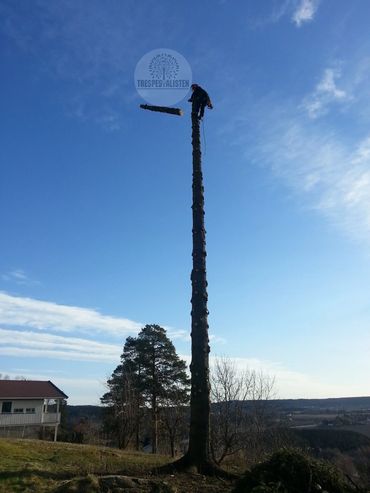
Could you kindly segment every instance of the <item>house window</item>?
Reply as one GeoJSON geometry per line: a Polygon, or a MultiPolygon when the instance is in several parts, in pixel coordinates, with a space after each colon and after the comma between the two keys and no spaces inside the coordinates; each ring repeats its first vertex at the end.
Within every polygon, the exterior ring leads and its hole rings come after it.
{"type": "Polygon", "coordinates": [[[34,414],[35,412],[35,408],[26,408],[26,413],[29,413],[34,414]]]}
{"type": "Polygon", "coordinates": [[[22,408],[14,408],[13,414],[14,413],[15,413],[19,414],[24,412],[24,409],[22,408]]]}
{"type": "Polygon", "coordinates": [[[2,413],[11,413],[12,406],[12,402],[11,401],[9,402],[3,402],[2,405],[2,413]]]}

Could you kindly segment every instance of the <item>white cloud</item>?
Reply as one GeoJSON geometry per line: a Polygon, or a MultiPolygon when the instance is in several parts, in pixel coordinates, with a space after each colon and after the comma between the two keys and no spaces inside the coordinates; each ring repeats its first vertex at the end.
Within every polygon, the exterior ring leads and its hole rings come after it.
{"type": "Polygon", "coordinates": [[[28,279],[25,273],[22,269],[18,269],[11,271],[7,274],[4,274],[2,277],[6,279],[14,279],[20,281],[24,281],[28,279]]]}
{"type": "MultiPolygon", "coordinates": [[[[74,333],[79,332],[91,334],[101,333],[115,337],[122,341],[129,335],[135,335],[140,331],[144,324],[124,318],[105,315],[94,309],[58,304],[54,302],[44,301],[23,297],[13,296],[0,291],[0,324],[7,326],[30,328],[46,332],[74,333]]],[[[176,329],[162,325],[166,329],[169,339],[190,341],[190,332],[183,329],[176,329]]],[[[217,343],[225,343],[224,339],[211,333],[212,340],[217,343]]]]}
{"type": "Polygon", "coordinates": [[[5,273],[1,275],[1,279],[8,282],[12,282],[19,285],[26,285],[31,286],[29,285],[41,284],[37,281],[30,279],[24,270],[20,269],[15,269],[13,270],[5,273]]]}
{"type": "Polygon", "coordinates": [[[262,166],[267,169],[289,190],[293,192],[299,206],[314,210],[326,218],[329,223],[346,234],[352,240],[363,243],[367,246],[370,242],[370,130],[370,94],[368,89],[370,81],[370,62],[368,56],[341,63],[347,69],[342,73],[337,63],[331,64],[324,72],[311,96],[304,99],[304,104],[299,105],[298,101],[290,97],[279,99],[268,95],[260,101],[247,101],[244,107],[236,109],[233,119],[224,124],[223,132],[228,136],[228,142],[241,148],[248,163],[262,166]],[[329,105],[333,105],[331,118],[320,119],[316,117],[329,109],[329,105]],[[334,112],[334,104],[345,105],[345,111],[334,112]],[[311,116],[302,110],[302,105],[306,111],[311,110],[311,116]]]}
{"type": "Polygon", "coordinates": [[[313,20],[319,6],[320,0],[270,0],[270,2],[266,3],[269,13],[263,12],[263,7],[261,13],[256,17],[255,11],[247,20],[249,27],[254,28],[259,28],[264,27],[270,24],[274,24],[279,22],[286,17],[289,16],[292,22],[299,28],[303,23],[308,22],[313,20]]]}
{"type": "MultiPolygon", "coordinates": [[[[276,394],[273,398],[322,398],[344,396],[349,395],[348,387],[339,385],[333,382],[327,382],[321,377],[297,371],[291,370],[281,363],[251,358],[229,358],[234,362],[236,367],[240,370],[247,369],[253,369],[267,376],[275,378],[275,386],[276,394]]],[[[359,395],[354,388],[352,395],[359,395]]]]}
{"type": "MultiPolygon", "coordinates": [[[[246,369],[255,370],[275,379],[276,385],[274,398],[324,398],[331,397],[364,395],[369,393],[366,389],[366,380],[358,382],[358,385],[344,386],[324,379],[323,377],[290,370],[280,363],[263,360],[256,358],[229,358],[241,372],[246,369]]],[[[21,370],[22,376],[29,379],[44,380],[50,379],[70,397],[68,401],[71,404],[99,404],[99,399],[105,391],[104,376],[100,378],[84,378],[82,373],[76,377],[61,376],[59,372],[21,370]]],[[[6,371],[10,378],[14,378],[19,375],[20,370],[6,371]]],[[[191,355],[180,355],[190,365],[191,355]]],[[[214,363],[216,356],[210,356],[210,366],[214,363]]]]}
{"type": "Polygon", "coordinates": [[[32,4],[32,16],[26,3],[0,2],[0,14],[3,20],[0,26],[0,31],[20,50],[38,61],[39,73],[35,72],[35,76],[46,76],[69,83],[69,92],[62,95],[67,114],[85,121],[92,121],[109,131],[121,130],[126,124],[123,116],[127,107],[137,95],[133,85],[133,68],[137,62],[148,49],[145,33],[151,30],[151,43],[154,47],[162,45],[164,34],[169,46],[178,33],[175,22],[171,22],[172,13],[157,2],[118,2],[108,7],[97,0],[89,0],[87,9],[86,1],[70,0],[60,0],[54,3],[47,0],[35,0],[32,4]],[[150,29],[156,24],[156,30],[150,29]]]}
{"type": "MultiPolygon", "coordinates": [[[[283,363],[264,360],[257,358],[250,358],[230,357],[227,358],[235,367],[238,371],[253,370],[275,380],[275,385],[273,391],[273,398],[290,398],[294,399],[299,398],[327,398],[331,397],[365,395],[366,393],[367,382],[362,381],[355,387],[350,388],[346,385],[341,385],[335,382],[326,380],[323,376],[319,377],[287,368],[283,363]]],[[[214,364],[218,356],[210,356],[210,369],[214,364]]],[[[187,355],[180,355],[190,365],[191,357],[187,355]]]]}
{"type": "Polygon", "coordinates": [[[271,121],[269,125],[269,130],[255,150],[255,154],[261,162],[269,165],[274,174],[299,195],[301,201],[307,206],[323,214],[328,220],[347,234],[352,240],[370,242],[370,133],[360,141],[346,142],[333,132],[328,131],[318,127],[309,125],[297,117],[282,117],[279,123],[271,121]]]}
{"type": "Polygon", "coordinates": [[[209,338],[210,342],[218,344],[226,344],[227,340],[226,338],[212,334],[213,333],[210,333],[209,338]]]}
{"type": "Polygon", "coordinates": [[[292,20],[298,28],[305,22],[312,21],[318,8],[319,2],[318,0],[300,0],[300,2],[297,6],[292,16],[292,20]]]}
{"type": "MultiPolygon", "coordinates": [[[[58,371],[39,370],[23,369],[21,373],[23,377],[29,380],[50,380],[68,396],[68,404],[73,405],[100,405],[100,398],[107,390],[103,379],[95,378],[83,378],[83,375],[72,377],[61,376],[58,371]]],[[[19,370],[15,369],[5,373],[12,379],[19,377],[19,370]]]]}
{"type": "Polygon", "coordinates": [[[66,332],[72,332],[77,330],[107,333],[118,336],[122,339],[129,334],[138,332],[142,326],[142,324],[123,318],[109,316],[101,314],[98,310],[73,306],[63,305],[52,302],[36,300],[31,298],[19,297],[12,296],[6,293],[0,293],[0,323],[15,326],[21,326],[34,328],[40,330],[46,330],[66,332]]]}
{"type": "Polygon", "coordinates": [[[0,328],[0,354],[8,356],[33,357],[39,357],[39,356],[57,359],[84,361],[118,362],[122,349],[120,345],[109,344],[97,342],[92,340],[72,337],[67,337],[51,334],[40,333],[28,331],[10,330],[0,328]]]}
{"type": "Polygon", "coordinates": [[[116,358],[114,361],[110,356],[103,354],[93,354],[81,353],[66,351],[40,349],[22,348],[15,346],[10,346],[6,347],[0,347],[0,354],[4,356],[10,356],[24,358],[43,358],[58,359],[70,361],[77,361],[82,362],[86,361],[93,362],[115,362],[118,364],[119,360],[116,358]]]}
{"type": "MultiPolygon", "coordinates": [[[[317,212],[339,231],[343,233],[352,241],[369,245],[370,241],[370,131],[361,135],[358,131],[354,134],[330,124],[327,120],[311,120],[298,110],[295,101],[279,101],[268,99],[263,101],[252,103],[236,112],[233,122],[225,124],[223,131],[228,137],[228,142],[241,148],[247,162],[267,169],[292,195],[297,202],[297,206],[317,212]]],[[[370,98],[367,94],[367,99],[363,96],[351,110],[357,110],[358,106],[365,107],[370,105],[370,98]]],[[[363,121],[368,123],[370,118],[367,114],[363,121]]]]}
{"type": "Polygon", "coordinates": [[[304,99],[303,106],[306,110],[310,118],[314,119],[327,113],[329,104],[343,102],[349,102],[353,97],[344,90],[337,87],[336,80],[341,77],[341,73],[340,69],[328,68],[324,72],[323,77],[317,85],[313,93],[304,99]]]}

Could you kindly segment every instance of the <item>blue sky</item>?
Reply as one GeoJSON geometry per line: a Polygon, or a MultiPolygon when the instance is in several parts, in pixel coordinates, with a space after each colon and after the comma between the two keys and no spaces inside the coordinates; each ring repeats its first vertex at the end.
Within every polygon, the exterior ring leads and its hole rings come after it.
{"type": "Polygon", "coordinates": [[[174,2],[160,1],[35,0],[31,1],[0,0],[1,114],[0,222],[2,234],[0,264],[0,373],[52,380],[70,395],[70,404],[99,403],[105,380],[118,363],[125,337],[136,334],[145,323],[157,323],[167,328],[180,354],[189,359],[191,236],[191,160],[189,106],[185,98],[178,105],[186,111],[183,119],[138,110],[141,100],[134,87],[134,70],[140,58],[151,49],[167,48],[181,53],[191,65],[193,80],[209,90],[215,109],[207,112],[202,131],[206,203],[211,354],[232,357],[238,366],[260,369],[275,376],[278,397],[321,397],[369,395],[370,349],[370,39],[368,35],[369,2],[365,0],[294,0],[174,2]]]}

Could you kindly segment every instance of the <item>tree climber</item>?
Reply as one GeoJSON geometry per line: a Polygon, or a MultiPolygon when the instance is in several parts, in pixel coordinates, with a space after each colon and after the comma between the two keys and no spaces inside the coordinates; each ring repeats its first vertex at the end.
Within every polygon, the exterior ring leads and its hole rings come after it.
{"type": "Polygon", "coordinates": [[[188,101],[192,103],[192,113],[195,113],[200,121],[204,115],[205,105],[210,109],[214,109],[209,96],[207,92],[201,87],[197,84],[191,84],[191,88],[193,92],[189,100],[188,101]]]}

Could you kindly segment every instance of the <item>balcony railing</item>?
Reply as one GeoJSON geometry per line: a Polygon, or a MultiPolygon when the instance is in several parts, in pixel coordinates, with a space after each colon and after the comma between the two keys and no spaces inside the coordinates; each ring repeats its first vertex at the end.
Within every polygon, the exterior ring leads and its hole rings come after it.
{"type": "Polygon", "coordinates": [[[55,425],[60,423],[60,413],[36,413],[32,414],[20,413],[19,414],[15,413],[0,413],[0,427],[5,426],[14,426],[37,425],[55,425]]]}
{"type": "Polygon", "coordinates": [[[60,422],[60,417],[61,413],[60,412],[58,413],[43,413],[42,416],[42,423],[45,424],[59,424],[60,422]]]}

